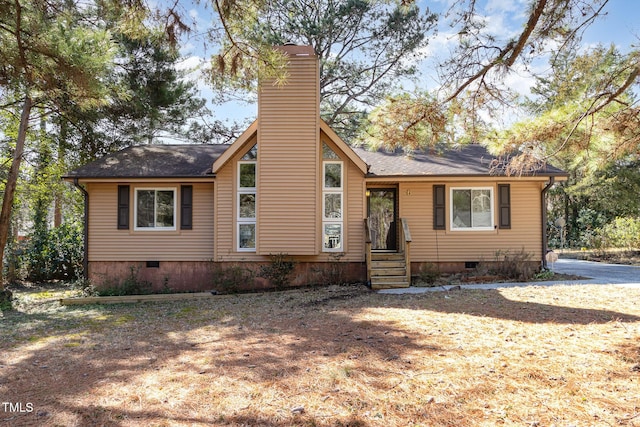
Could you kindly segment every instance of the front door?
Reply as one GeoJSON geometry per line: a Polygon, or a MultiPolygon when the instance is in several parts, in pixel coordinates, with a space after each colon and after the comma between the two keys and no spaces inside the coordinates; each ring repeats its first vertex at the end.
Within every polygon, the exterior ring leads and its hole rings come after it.
{"type": "Polygon", "coordinates": [[[372,250],[385,251],[397,251],[397,218],[396,214],[397,192],[395,188],[372,188],[367,190],[369,194],[368,201],[368,213],[372,244],[372,250]]]}

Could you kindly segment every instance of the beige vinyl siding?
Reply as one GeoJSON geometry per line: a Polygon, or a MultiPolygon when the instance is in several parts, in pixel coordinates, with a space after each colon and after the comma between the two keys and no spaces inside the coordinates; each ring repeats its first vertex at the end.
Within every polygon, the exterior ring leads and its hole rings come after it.
{"type": "Polygon", "coordinates": [[[512,181],[435,182],[427,183],[401,183],[399,187],[400,207],[400,217],[408,218],[412,237],[411,256],[413,262],[451,262],[493,260],[498,250],[515,252],[523,249],[533,256],[532,260],[541,260],[541,193],[542,185],[540,181],[516,180],[512,181]],[[450,222],[451,196],[450,187],[493,187],[494,224],[498,224],[497,183],[509,183],[511,190],[511,229],[496,229],[488,231],[451,231],[450,222]],[[432,188],[433,184],[446,184],[446,230],[433,230],[433,197],[432,188]]]}
{"type": "Polygon", "coordinates": [[[365,193],[366,189],[363,175],[359,168],[350,161],[345,160],[344,163],[346,169],[344,174],[346,185],[344,199],[346,214],[344,225],[344,235],[346,256],[341,260],[353,262],[361,262],[365,260],[364,227],[364,219],[366,216],[366,202],[365,193]]]}
{"type": "Polygon", "coordinates": [[[216,202],[215,207],[215,261],[228,260],[230,255],[235,252],[235,214],[234,203],[236,195],[235,181],[234,176],[236,165],[235,161],[230,162],[220,169],[216,175],[215,198],[216,202]]]}
{"type": "Polygon", "coordinates": [[[293,255],[314,255],[318,253],[318,219],[320,198],[317,191],[319,176],[318,156],[319,124],[318,73],[316,59],[312,57],[291,57],[289,76],[285,85],[279,86],[267,83],[262,86],[259,96],[257,215],[257,253],[264,255],[283,252],[293,255]]]}
{"type": "Polygon", "coordinates": [[[130,230],[117,230],[117,183],[91,183],[86,186],[89,196],[89,261],[205,261],[213,258],[214,197],[214,183],[164,183],[143,182],[130,185],[130,230]],[[136,188],[175,188],[178,207],[180,202],[180,184],[193,184],[193,230],[180,230],[179,208],[175,219],[177,226],[175,231],[134,231],[134,193],[136,188]]]}

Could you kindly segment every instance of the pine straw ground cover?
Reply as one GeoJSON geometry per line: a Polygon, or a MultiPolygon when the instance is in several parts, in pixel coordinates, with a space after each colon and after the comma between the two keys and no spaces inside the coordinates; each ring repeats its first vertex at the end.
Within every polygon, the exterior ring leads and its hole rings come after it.
{"type": "Polygon", "coordinates": [[[0,322],[0,425],[95,426],[461,426],[640,426],[640,289],[606,286],[529,287],[494,290],[463,290],[412,295],[379,295],[357,285],[246,295],[234,295],[180,302],[61,307],[57,302],[19,295],[15,310],[3,312],[0,322]]]}

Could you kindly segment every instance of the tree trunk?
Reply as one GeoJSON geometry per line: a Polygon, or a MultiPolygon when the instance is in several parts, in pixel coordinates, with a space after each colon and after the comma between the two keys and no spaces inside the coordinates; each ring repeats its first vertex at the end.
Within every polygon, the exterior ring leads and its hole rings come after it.
{"type": "MultiPolygon", "coordinates": [[[[65,156],[65,144],[68,137],[68,122],[64,120],[61,120],[58,140],[57,147],[57,157],[56,161],[59,166],[64,162],[65,156]]],[[[54,228],[59,227],[62,223],[62,196],[60,188],[57,185],[54,198],[54,228]]]]}
{"type": "MultiPolygon", "coordinates": [[[[33,101],[29,95],[26,95],[22,110],[15,150],[13,156],[12,162],[8,173],[2,205],[0,213],[0,262],[2,262],[7,242],[15,191],[18,179],[20,166],[24,150],[25,143],[33,101]]],[[[3,271],[0,267],[0,301],[5,290],[3,271]]]]}

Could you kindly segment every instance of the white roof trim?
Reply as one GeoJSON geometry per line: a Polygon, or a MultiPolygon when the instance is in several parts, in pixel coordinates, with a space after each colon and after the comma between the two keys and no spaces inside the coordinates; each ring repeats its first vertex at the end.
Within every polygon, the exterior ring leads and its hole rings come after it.
{"type": "Polygon", "coordinates": [[[254,121],[231,145],[213,164],[212,171],[214,174],[218,172],[245,144],[257,131],[258,127],[258,120],[254,120],[254,121]]]}

